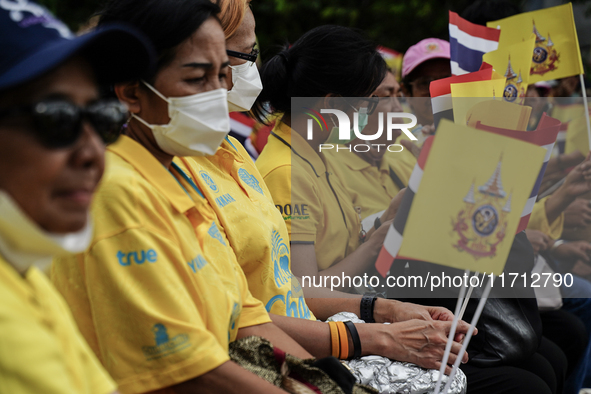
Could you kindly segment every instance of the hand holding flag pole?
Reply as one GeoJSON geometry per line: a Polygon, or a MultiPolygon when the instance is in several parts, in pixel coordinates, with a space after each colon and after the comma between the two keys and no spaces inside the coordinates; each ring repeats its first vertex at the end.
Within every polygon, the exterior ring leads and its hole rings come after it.
{"type": "MultiPolygon", "coordinates": [[[[399,210],[387,236],[376,266],[381,275],[386,277],[395,258],[406,258],[430,262],[470,271],[471,267],[479,267],[478,271],[498,274],[502,271],[507,258],[514,234],[543,162],[546,150],[512,138],[443,121],[439,126],[437,136],[426,140],[399,210]],[[509,196],[502,191],[494,192],[502,199],[493,204],[499,205],[498,212],[512,205],[503,222],[503,236],[509,242],[498,244],[493,254],[485,259],[471,255],[477,251],[456,238],[461,235],[449,230],[449,217],[480,207],[480,198],[489,199],[488,194],[482,194],[495,185],[500,186],[501,176],[503,186],[512,189],[512,204],[507,200],[509,196]],[[466,146],[484,146],[490,147],[486,151],[465,149],[466,146]],[[501,167],[519,168],[519,173],[503,170],[501,175],[501,167]],[[450,186],[449,173],[456,171],[454,184],[450,186]],[[432,240],[428,249],[423,243],[424,238],[432,240]],[[474,179],[482,186],[477,188],[473,184],[474,179]],[[437,196],[438,204],[433,204],[433,196],[437,196]],[[469,194],[470,198],[465,194],[468,189],[472,190],[469,194]],[[529,157],[525,164],[522,157],[529,157]],[[503,159],[499,161],[500,151],[503,159]],[[461,208],[468,203],[468,208],[461,208]]],[[[457,304],[452,328],[456,328],[461,314],[470,299],[465,297],[468,289],[463,287],[457,304]]],[[[472,324],[477,323],[492,285],[489,281],[486,290],[479,302],[472,324]]],[[[453,329],[449,335],[441,368],[445,371],[455,333],[453,329]]],[[[474,332],[474,325],[464,340],[462,357],[474,332]]],[[[452,370],[455,376],[459,362],[452,370]]]]}

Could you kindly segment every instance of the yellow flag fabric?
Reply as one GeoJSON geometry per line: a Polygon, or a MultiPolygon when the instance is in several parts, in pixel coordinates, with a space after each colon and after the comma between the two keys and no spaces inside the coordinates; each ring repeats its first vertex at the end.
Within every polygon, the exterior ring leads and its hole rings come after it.
{"type": "Polygon", "coordinates": [[[414,259],[427,261],[450,267],[498,275],[503,271],[522,212],[541,168],[545,154],[544,148],[507,137],[442,120],[439,125],[420,183],[412,204],[404,231],[400,255],[414,259]]]}
{"type": "Polygon", "coordinates": [[[526,131],[531,114],[532,108],[528,106],[524,106],[498,99],[496,100],[489,100],[475,104],[468,112],[467,117],[468,120],[467,125],[471,127],[476,127],[477,122],[487,126],[515,130],[526,131]]]}
{"type": "Polygon", "coordinates": [[[569,123],[568,128],[566,135],[565,150],[564,154],[569,154],[573,152],[578,150],[586,157],[589,153],[589,141],[586,120],[585,116],[583,116],[573,120],[569,123]]]}
{"type": "Polygon", "coordinates": [[[525,13],[520,14],[496,21],[488,22],[487,26],[501,29],[499,44],[500,48],[528,39],[532,33],[536,36],[530,71],[530,84],[541,81],[557,79],[584,73],[571,3],[563,5],[525,13]]]}
{"type": "Polygon", "coordinates": [[[467,116],[471,108],[480,102],[487,101],[491,98],[500,97],[502,96],[506,81],[504,77],[493,71],[491,80],[485,81],[479,81],[455,84],[450,84],[453,107],[454,119],[457,124],[466,125],[469,120],[467,116]]]}
{"type": "Polygon", "coordinates": [[[523,104],[529,81],[529,72],[531,64],[531,54],[533,51],[535,43],[535,35],[531,34],[529,38],[521,42],[514,44],[500,47],[495,51],[487,53],[483,56],[483,61],[492,65],[494,70],[502,75],[507,79],[503,93],[503,97],[507,102],[523,104]]]}

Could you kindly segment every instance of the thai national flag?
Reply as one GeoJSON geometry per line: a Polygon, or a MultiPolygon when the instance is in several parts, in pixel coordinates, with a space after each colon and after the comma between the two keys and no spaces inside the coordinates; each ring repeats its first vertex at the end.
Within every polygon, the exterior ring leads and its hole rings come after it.
{"type": "Polygon", "coordinates": [[[452,75],[460,75],[472,72],[479,71],[484,54],[498,49],[498,44],[501,30],[474,24],[462,18],[458,14],[449,11],[450,58],[452,75]]]}
{"type": "MultiPolygon", "coordinates": [[[[392,224],[388,231],[381,251],[375,263],[375,267],[379,274],[386,278],[395,259],[412,260],[406,257],[398,255],[403,239],[403,234],[414,197],[418,190],[423,175],[423,171],[435,136],[425,140],[419,157],[410,178],[408,187],[402,199],[401,204],[392,224]]],[[[545,157],[544,162],[529,198],[524,208],[516,233],[520,232],[526,228],[529,220],[550,155],[560,127],[561,122],[544,114],[536,130],[528,132],[496,128],[478,123],[477,128],[531,143],[545,148],[547,153],[545,157]]]]}

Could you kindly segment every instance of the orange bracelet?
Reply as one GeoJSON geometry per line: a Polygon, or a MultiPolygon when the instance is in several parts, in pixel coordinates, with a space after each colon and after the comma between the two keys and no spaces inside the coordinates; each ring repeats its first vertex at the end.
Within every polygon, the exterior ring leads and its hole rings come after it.
{"type": "Polygon", "coordinates": [[[331,342],[331,348],[332,356],[336,358],[339,358],[340,354],[339,353],[340,348],[339,347],[339,335],[337,325],[335,322],[329,322],[328,325],[329,325],[331,342]]]}
{"type": "Polygon", "coordinates": [[[340,358],[343,359],[348,359],[349,357],[349,352],[348,333],[344,322],[336,322],[339,334],[340,350],[340,358]]]}

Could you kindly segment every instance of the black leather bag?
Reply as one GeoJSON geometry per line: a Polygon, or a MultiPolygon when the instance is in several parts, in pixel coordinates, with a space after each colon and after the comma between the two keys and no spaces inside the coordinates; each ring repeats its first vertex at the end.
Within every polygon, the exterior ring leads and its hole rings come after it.
{"type": "Polygon", "coordinates": [[[473,337],[468,348],[470,359],[469,363],[476,366],[489,367],[514,364],[529,358],[535,353],[538,348],[541,339],[532,325],[528,317],[528,308],[537,308],[536,299],[489,298],[477,325],[480,334],[473,337]],[[526,305],[532,302],[534,305],[526,305]]]}

